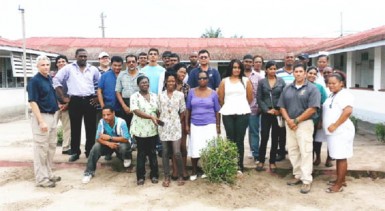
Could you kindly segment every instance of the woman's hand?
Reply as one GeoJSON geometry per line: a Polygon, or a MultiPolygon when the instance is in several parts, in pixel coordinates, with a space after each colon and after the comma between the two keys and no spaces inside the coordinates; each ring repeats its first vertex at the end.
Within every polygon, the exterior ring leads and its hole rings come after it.
{"type": "Polygon", "coordinates": [[[153,123],[157,126],[158,126],[158,118],[154,116],[152,116],[151,119],[153,123]]]}
{"type": "Polygon", "coordinates": [[[216,125],[217,134],[220,135],[221,133],[221,129],[220,125],[216,125]]]}
{"type": "Polygon", "coordinates": [[[331,133],[332,133],[337,129],[337,125],[334,123],[332,124],[328,127],[328,131],[331,133]]]}
{"type": "Polygon", "coordinates": [[[187,123],[185,129],[186,130],[186,134],[190,134],[190,127],[187,123]]]}

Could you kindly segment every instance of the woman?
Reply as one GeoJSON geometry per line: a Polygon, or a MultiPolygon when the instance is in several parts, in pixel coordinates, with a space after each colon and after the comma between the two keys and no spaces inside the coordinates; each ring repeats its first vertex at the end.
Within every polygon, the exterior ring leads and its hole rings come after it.
{"type": "Polygon", "coordinates": [[[158,99],[156,94],[149,92],[149,77],[142,75],[137,78],[137,82],[139,89],[139,91],[133,94],[130,99],[130,107],[134,114],[131,125],[130,129],[130,133],[134,136],[137,143],[137,173],[136,171],[137,179],[137,185],[143,185],[145,178],[145,169],[146,155],[149,159],[151,171],[150,173],[151,183],[158,183],[158,164],[156,154],[156,143],[158,139],[158,130],[157,132],[158,120],[157,116],[158,110],[158,99]]]}
{"type": "MultiPolygon", "coordinates": [[[[188,95],[186,107],[186,131],[190,136],[188,151],[188,156],[191,156],[192,168],[192,174],[189,179],[193,181],[197,179],[197,166],[200,156],[201,150],[205,148],[210,140],[216,137],[220,132],[220,117],[219,113],[220,107],[217,93],[206,85],[208,85],[209,76],[206,71],[200,71],[198,74],[198,82],[199,86],[193,89],[191,89],[188,95]]],[[[205,178],[205,175],[201,176],[205,178]]]]}
{"type": "MultiPolygon", "coordinates": [[[[321,152],[322,142],[315,141],[315,137],[318,130],[318,129],[322,127],[320,124],[320,119],[322,114],[321,109],[319,109],[313,119],[314,124],[313,143],[313,156],[315,153],[315,160],[312,165],[318,166],[320,164],[321,160],[321,152]]],[[[318,73],[318,69],[316,67],[312,66],[307,69],[307,80],[315,85],[319,91],[321,95],[321,106],[327,98],[327,94],[325,88],[321,85],[317,83],[316,82],[317,77],[318,73]]],[[[328,162],[331,162],[329,155],[325,165],[329,166],[328,162]]],[[[319,132],[323,133],[323,130],[319,132]]]]}
{"type": "Polygon", "coordinates": [[[345,89],[346,75],[342,72],[336,72],[329,76],[328,81],[329,88],[332,94],[327,98],[323,105],[323,127],[327,136],[328,148],[331,157],[336,160],[337,179],[328,183],[331,187],[327,188],[326,192],[331,193],[343,191],[342,186],[346,186],[345,178],[347,171],[347,158],[353,157],[353,142],[355,134],[355,129],[353,124],[349,118],[352,113],[354,97],[349,91],[345,89]]]}
{"type": "Polygon", "coordinates": [[[268,61],[266,64],[266,78],[259,81],[257,92],[257,100],[259,107],[262,111],[261,118],[261,144],[259,150],[259,162],[256,169],[258,171],[262,171],[264,166],[266,151],[267,143],[269,139],[270,129],[272,131],[270,155],[269,163],[269,168],[271,172],[275,172],[277,168],[275,164],[278,144],[278,137],[280,130],[277,119],[281,117],[280,109],[277,105],[280,96],[285,86],[285,81],[281,78],[276,76],[277,65],[275,61],[268,61]]]}
{"type": "MultiPolygon", "coordinates": [[[[176,90],[181,92],[184,94],[184,98],[185,102],[187,101],[187,97],[190,89],[190,86],[186,83],[184,82],[187,74],[187,69],[186,65],[182,63],[178,63],[173,67],[175,70],[177,75],[176,78],[176,90]]],[[[189,176],[186,169],[187,161],[187,151],[186,142],[187,136],[185,128],[186,128],[185,123],[185,115],[183,115],[181,120],[182,128],[181,147],[181,152],[183,164],[182,166],[183,172],[183,179],[188,181],[189,177],[189,176]]],[[[178,179],[177,175],[176,160],[177,159],[173,158],[173,173],[171,177],[174,180],[178,179]]]]}
{"type": "Polygon", "coordinates": [[[225,75],[225,77],[221,82],[218,89],[219,101],[222,107],[220,112],[223,116],[223,121],[226,133],[228,139],[236,143],[238,151],[238,173],[241,175],[244,169],[243,163],[244,151],[244,138],[248,123],[249,116],[251,112],[249,104],[252,102],[253,98],[252,84],[248,78],[244,76],[244,66],[240,60],[235,59],[231,60],[225,75]]]}
{"type": "Polygon", "coordinates": [[[185,102],[183,93],[176,91],[176,76],[174,73],[170,73],[166,72],[165,80],[166,82],[166,90],[159,94],[159,103],[160,123],[158,129],[160,139],[162,142],[162,160],[164,172],[164,176],[163,187],[169,187],[170,183],[170,171],[168,151],[168,145],[171,144],[172,146],[173,156],[176,160],[179,179],[178,180],[178,186],[184,185],[183,179],[183,175],[182,158],[180,148],[182,132],[181,121],[183,115],[184,117],[185,106],[185,102]]]}

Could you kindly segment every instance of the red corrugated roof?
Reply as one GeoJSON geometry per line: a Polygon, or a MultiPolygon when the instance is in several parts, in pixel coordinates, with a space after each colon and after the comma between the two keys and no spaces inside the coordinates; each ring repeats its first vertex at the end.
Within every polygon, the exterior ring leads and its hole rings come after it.
{"type": "Polygon", "coordinates": [[[147,52],[149,48],[153,47],[158,48],[161,52],[168,50],[179,54],[182,60],[188,60],[188,57],[191,52],[206,49],[210,51],[213,60],[228,60],[232,58],[241,58],[248,53],[254,55],[258,54],[262,55],[267,59],[282,59],[285,53],[289,51],[297,52],[302,49],[310,46],[331,39],[329,38],[85,38],[63,37],[33,37],[27,39],[27,47],[41,49],[66,55],[70,58],[74,58],[74,53],[77,48],[85,48],[89,54],[89,59],[97,59],[97,55],[102,51],[106,51],[111,55],[119,55],[123,56],[129,53],[137,54],[143,51],[147,52]]]}
{"type": "Polygon", "coordinates": [[[354,46],[366,44],[375,42],[385,40],[385,26],[381,26],[381,27],[374,28],[369,30],[350,35],[345,36],[330,40],[319,43],[317,45],[313,45],[304,50],[305,52],[312,53],[316,53],[320,51],[331,51],[333,50],[346,48],[354,46]]]}

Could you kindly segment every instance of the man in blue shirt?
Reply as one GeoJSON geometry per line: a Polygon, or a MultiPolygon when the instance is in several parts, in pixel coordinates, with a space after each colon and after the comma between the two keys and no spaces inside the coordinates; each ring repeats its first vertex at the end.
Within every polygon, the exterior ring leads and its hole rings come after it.
{"type": "Polygon", "coordinates": [[[57,141],[57,115],[55,115],[59,109],[55,91],[52,85],[52,80],[49,75],[50,69],[50,61],[48,57],[44,56],[40,56],[36,58],[37,67],[39,72],[31,79],[27,86],[28,98],[33,114],[32,119],[32,126],[34,150],[34,170],[36,185],[39,187],[55,187],[55,183],[61,180],[61,178],[53,175],[52,173],[53,157],[55,153],[57,141]]]}
{"type": "Polygon", "coordinates": [[[132,159],[130,143],[130,135],[125,121],[121,118],[115,116],[115,112],[111,106],[105,106],[102,110],[103,119],[100,120],[97,131],[96,136],[96,142],[92,148],[90,154],[87,165],[82,182],[87,184],[95,174],[96,166],[97,162],[102,155],[111,154],[114,152],[118,155],[116,156],[123,161],[123,165],[127,168],[131,166],[131,159],[132,159]]]}
{"type": "Polygon", "coordinates": [[[204,49],[199,51],[198,56],[200,65],[199,67],[194,69],[189,73],[188,81],[187,83],[191,86],[189,87],[194,88],[199,85],[198,80],[199,82],[198,76],[200,71],[205,71],[207,72],[209,76],[209,80],[208,85],[211,89],[216,90],[217,90],[221,81],[221,78],[219,73],[216,69],[209,67],[210,55],[210,53],[206,50],[204,49]]]}

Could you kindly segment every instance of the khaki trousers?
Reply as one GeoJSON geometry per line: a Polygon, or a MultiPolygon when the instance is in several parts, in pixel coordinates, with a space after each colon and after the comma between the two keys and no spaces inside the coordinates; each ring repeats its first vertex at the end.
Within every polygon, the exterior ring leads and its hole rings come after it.
{"type": "Polygon", "coordinates": [[[296,179],[301,179],[304,184],[310,184],[312,181],[313,159],[312,155],[313,149],[313,138],[314,124],[312,120],[306,120],[306,121],[299,123],[296,131],[291,130],[286,123],[286,144],[290,161],[293,167],[293,174],[296,179]]]}
{"type": "Polygon", "coordinates": [[[62,122],[63,138],[62,147],[62,151],[66,151],[70,149],[71,137],[71,131],[69,114],[68,110],[64,111],[58,111],[58,121],[60,118],[61,124],[62,122]]]}
{"type": "Polygon", "coordinates": [[[36,183],[38,184],[45,181],[53,176],[52,171],[53,158],[55,153],[57,141],[57,119],[58,111],[54,114],[49,114],[43,113],[41,114],[45,122],[48,126],[48,132],[41,132],[36,116],[32,115],[32,121],[31,123],[32,127],[33,139],[34,161],[34,170],[36,183]]]}

